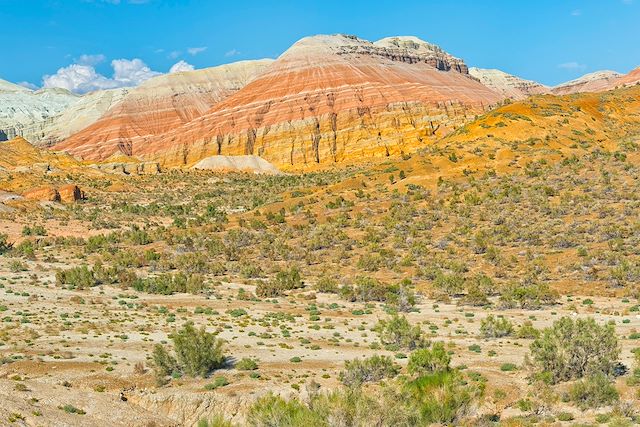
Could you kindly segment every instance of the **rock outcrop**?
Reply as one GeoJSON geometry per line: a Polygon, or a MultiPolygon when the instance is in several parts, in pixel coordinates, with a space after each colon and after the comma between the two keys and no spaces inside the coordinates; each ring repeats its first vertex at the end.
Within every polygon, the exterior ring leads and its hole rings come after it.
{"type": "Polygon", "coordinates": [[[158,175],[161,171],[160,166],[158,162],[111,162],[101,163],[90,165],[96,169],[107,173],[127,175],[158,175]]]}
{"type": "Polygon", "coordinates": [[[36,201],[55,202],[72,203],[81,200],[85,198],[84,192],[76,185],[72,184],[64,185],[56,189],[55,187],[49,185],[36,188],[27,191],[23,193],[23,197],[28,200],[36,201]]]}
{"type": "Polygon", "coordinates": [[[621,76],[621,74],[614,71],[605,70],[587,74],[579,78],[554,87],[550,90],[553,94],[560,95],[579,93],[604,91],[612,89],[616,82],[621,76]]]}
{"type": "Polygon", "coordinates": [[[280,174],[280,171],[273,165],[267,161],[255,155],[246,155],[242,156],[213,156],[202,159],[193,166],[191,169],[216,171],[221,172],[248,172],[258,174],[264,174],[273,175],[280,174]]]}
{"type": "Polygon", "coordinates": [[[537,82],[523,79],[496,69],[482,69],[473,67],[469,69],[469,73],[480,81],[484,85],[502,94],[505,98],[509,98],[515,100],[521,100],[533,95],[547,93],[550,88],[537,82]]]}
{"type": "Polygon", "coordinates": [[[34,146],[22,137],[18,137],[8,141],[0,142],[0,167],[10,171],[26,173],[48,173],[59,169],[77,167],[81,166],[77,160],[65,153],[57,153],[41,148],[34,146]]]}
{"type": "Polygon", "coordinates": [[[148,80],[128,93],[121,102],[115,105],[97,121],[53,148],[67,151],[80,158],[92,160],[103,160],[119,152],[128,156],[134,155],[133,145],[144,144],[146,140],[159,135],[197,118],[206,112],[214,105],[239,90],[254,78],[265,70],[272,60],[260,60],[258,61],[242,61],[227,65],[199,70],[162,75],[148,80]]]}
{"type": "Polygon", "coordinates": [[[58,192],[54,187],[50,186],[42,186],[44,187],[35,188],[27,191],[23,193],[23,197],[28,200],[37,201],[58,202],[61,200],[58,192]]]}
{"type": "Polygon", "coordinates": [[[68,184],[60,187],[57,191],[59,195],[60,201],[64,203],[72,203],[85,198],[84,192],[76,185],[72,184],[68,184]]]}
{"type": "MultiPolygon", "coordinates": [[[[397,37],[373,43],[353,36],[336,35],[308,37],[299,41],[276,60],[264,73],[235,94],[218,103],[202,116],[159,137],[135,141],[130,148],[132,155],[159,161],[164,165],[192,165],[204,158],[214,155],[259,155],[277,166],[291,167],[321,166],[354,159],[380,157],[412,151],[427,144],[431,138],[444,134],[466,122],[502,99],[502,95],[488,88],[469,75],[463,62],[435,46],[415,38],[397,37]]],[[[100,151],[88,146],[74,150],[99,157],[100,151]]]]}

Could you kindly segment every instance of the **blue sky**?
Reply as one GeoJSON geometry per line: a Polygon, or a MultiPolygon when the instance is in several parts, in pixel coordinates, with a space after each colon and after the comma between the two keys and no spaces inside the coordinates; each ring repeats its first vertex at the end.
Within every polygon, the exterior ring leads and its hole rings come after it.
{"type": "Polygon", "coordinates": [[[246,1],[184,0],[0,0],[1,37],[3,54],[0,78],[15,82],[27,81],[41,87],[44,75],[55,75],[58,69],[76,64],[93,69],[106,86],[113,84],[114,60],[138,58],[138,62],[122,62],[120,78],[133,80],[146,73],[166,72],[179,61],[201,68],[244,59],[276,57],[297,40],[308,35],[324,33],[349,33],[371,40],[394,35],[414,35],[439,45],[449,52],[464,59],[471,66],[501,69],[510,73],[552,85],[602,68],[625,72],[640,65],[640,0],[452,0],[448,1],[410,0],[315,0],[246,1]]]}

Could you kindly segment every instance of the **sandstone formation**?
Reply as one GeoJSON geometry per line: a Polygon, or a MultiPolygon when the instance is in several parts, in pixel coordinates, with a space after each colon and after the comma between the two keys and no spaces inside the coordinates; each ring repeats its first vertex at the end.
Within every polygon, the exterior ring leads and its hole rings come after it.
{"type": "Polygon", "coordinates": [[[26,191],[23,195],[24,199],[35,201],[40,201],[57,202],[61,201],[59,192],[55,188],[51,186],[45,186],[26,191]]]}
{"type": "MultiPolygon", "coordinates": [[[[166,165],[191,165],[210,155],[257,155],[279,166],[299,167],[331,164],[352,159],[380,157],[412,151],[427,144],[430,139],[443,134],[466,122],[504,98],[471,77],[463,61],[452,56],[435,46],[412,37],[395,37],[374,43],[352,36],[336,35],[303,38],[279,57],[265,72],[238,92],[212,107],[206,114],[158,138],[136,141],[128,149],[132,155],[157,160],[166,165]]],[[[89,146],[72,148],[73,152],[99,156],[100,152],[89,146]]]]}
{"type": "Polygon", "coordinates": [[[26,191],[23,196],[26,200],[38,201],[72,203],[85,198],[84,192],[76,185],[71,184],[61,186],[57,189],[54,187],[49,185],[36,188],[26,191]]]}
{"type": "Polygon", "coordinates": [[[560,95],[589,92],[596,92],[605,91],[611,89],[614,83],[621,75],[614,71],[605,70],[587,74],[579,78],[554,87],[550,90],[553,94],[560,95]]]}
{"type": "Polygon", "coordinates": [[[77,167],[81,166],[77,160],[67,154],[54,152],[34,146],[20,136],[10,141],[0,142],[0,167],[10,171],[28,173],[32,172],[45,173],[52,172],[58,169],[77,167]]]}
{"type": "Polygon", "coordinates": [[[84,192],[76,185],[72,184],[61,186],[58,190],[59,196],[61,201],[65,203],[72,203],[76,201],[81,200],[85,198],[84,192]]]}
{"type": "Polygon", "coordinates": [[[215,104],[236,92],[258,75],[270,64],[271,60],[258,61],[243,61],[227,65],[200,70],[168,74],[150,79],[128,93],[121,102],[115,105],[96,122],[57,145],[55,149],[65,150],[80,158],[92,160],[103,160],[116,153],[120,153],[130,156],[134,154],[133,145],[144,144],[147,139],[157,136],[199,117],[215,104]]]}
{"type": "Polygon", "coordinates": [[[613,82],[611,89],[618,87],[634,85],[640,83],[640,66],[627,74],[621,76],[613,82]]]}
{"type": "Polygon", "coordinates": [[[90,166],[106,173],[128,175],[155,175],[160,173],[161,171],[159,163],[155,162],[146,162],[125,161],[121,162],[110,162],[94,164],[90,166]]]}
{"type": "Polygon", "coordinates": [[[550,88],[534,81],[527,80],[517,77],[496,69],[482,69],[473,67],[469,69],[469,73],[480,81],[484,85],[502,94],[505,98],[509,98],[515,100],[521,100],[533,95],[547,93],[550,88]]]}
{"type": "Polygon", "coordinates": [[[97,121],[110,109],[121,101],[128,93],[132,89],[126,88],[97,91],[86,94],[81,97],[74,103],[60,113],[49,120],[34,143],[41,145],[51,146],[78,132],[97,121]]]}
{"type": "Polygon", "coordinates": [[[220,155],[204,158],[195,164],[192,169],[217,171],[222,172],[249,172],[257,174],[266,174],[273,175],[280,174],[279,170],[269,162],[255,155],[233,156],[224,156],[220,155]]]}

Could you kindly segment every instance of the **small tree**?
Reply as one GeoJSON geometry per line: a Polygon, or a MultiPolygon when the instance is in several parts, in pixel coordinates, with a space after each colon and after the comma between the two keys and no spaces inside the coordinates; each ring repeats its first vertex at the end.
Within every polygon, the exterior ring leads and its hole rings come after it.
{"type": "Polygon", "coordinates": [[[408,364],[408,370],[410,374],[418,376],[440,372],[446,372],[450,370],[450,363],[451,359],[442,342],[435,342],[431,348],[417,349],[411,353],[408,364]]]}
{"type": "Polygon", "coordinates": [[[564,317],[554,323],[552,327],[544,329],[541,336],[533,341],[530,346],[530,351],[533,362],[540,372],[550,376],[551,382],[555,383],[597,374],[609,375],[613,373],[620,351],[613,324],[598,325],[593,318],[579,319],[575,321],[568,317],[564,317]]]}
{"type": "Polygon", "coordinates": [[[174,344],[175,357],[171,356],[164,346],[157,344],[152,352],[157,376],[161,378],[178,373],[183,373],[192,377],[206,376],[214,370],[223,366],[226,359],[223,353],[223,346],[224,342],[211,333],[206,332],[203,326],[199,331],[195,326],[190,322],[185,324],[181,330],[170,336],[174,344]]]}

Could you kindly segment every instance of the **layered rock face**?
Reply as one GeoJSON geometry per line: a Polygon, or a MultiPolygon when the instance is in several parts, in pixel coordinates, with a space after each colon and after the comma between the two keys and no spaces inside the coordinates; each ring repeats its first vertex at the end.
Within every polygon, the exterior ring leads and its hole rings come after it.
{"type": "Polygon", "coordinates": [[[640,66],[627,74],[620,76],[613,84],[611,88],[612,89],[616,87],[624,86],[628,86],[638,84],[640,81],[640,66]]]}
{"type": "Polygon", "coordinates": [[[122,100],[128,89],[118,89],[93,92],[82,96],[74,94],[64,89],[50,88],[34,91],[0,80],[0,141],[10,140],[16,137],[22,137],[39,146],[50,146],[85,128],[97,120],[115,104],[122,100]]]}
{"type": "Polygon", "coordinates": [[[109,90],[97,91],[86,94],[82,96],[74,103],[57,115],[48,120],[44,127],[36,139],[34,143],[41,145],[51,146],[78,132],[92,124],[100,118],[115,105],[122,101],[131,89],[127,88],[118,88],[109,90]]]}
{"type": "Polygon", "coordinates": [[[75,184],[68,184],[56,189],[54,186],[46,186],[40,187],[26,191],[23,195],[24,199],[35,201],[60,202],[67,203],[72,203],[85,198],[84,192],[75,184]]]}
{"type": "Polygon", "coordinates": [[[95,160],[103,160],[116,153],[132,155],[134,144],[143,144],[147,139],[164,133],[196,118],[208,111],[212,106],[239,90],[264,70],[272,61],[267,59],[257,61],[244,61],[207,69],[163,75],[151,79],[131,91],[97,121],[54,147],[71,153],[79,158],[95,160]]]}
{"type": "Polygon", "coordinates": [[[469,75],[465,64],[437,47],[414,38],[397,37],[373,43],[351,36],[338,35],[309,37],[299,41],[281,56],[261,75],[238,92],[212,107],[206,114],[158,138],[132,143],[132,155],[161,161],[164,165],[193,165],[200,159],[214,155],[257,155],[277,165],[290,167],[321,165],[357,159],[409,152],[423,146],[435,135],[441,135],[472,118],[504,97],[488,88],[469,75]]]}
{"type": "Polygon", "coordinates": [[[80,97],[64,89],[42,89],[38,91],[34,91],[0,80],[0,141],[6,141],[21,136],[37,144],[45,133],[45,128],[53,122],[53,118],[78,101],[80,97]]]}
{"type": "Polygon", "coordinates": [[[484,85],[502,94],[505,98],[509,98],[515,100],[521,100],[533,95],[547,93],[550,88],[537,82],[523,79],[496,69],[482,69],[473,67],[469,69],[469,73],[480,81],[484,85]]]}
{"type": "Polygon", "coordinates": [[[242,156],[213,156],[202,159],[193,166],[192,169],[222,172],[248,172],[258,174],[276,175],[281,173],[278,169],[270,163],[260,157],[253,155],[246,155],[242,156]]]}
{"type": "Polygon", "coordinates": [[[615,83],[621,76],[621,74],[614,71],[599,71],[593,73],[587,74],[579,78],[554,87],[550,90],[554,94],[561,95],[577,93],[594,92],[606,91],[611,89],[615,83]]]}

